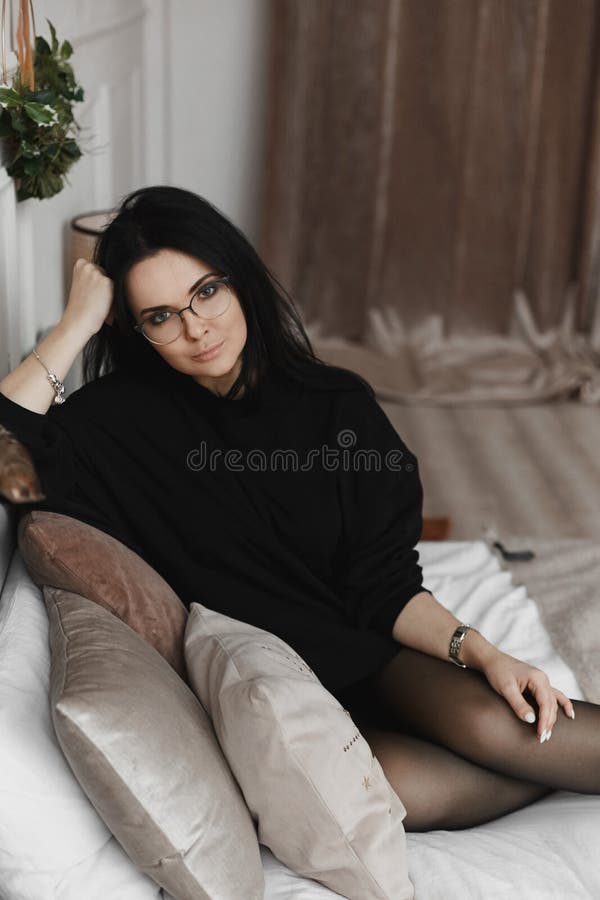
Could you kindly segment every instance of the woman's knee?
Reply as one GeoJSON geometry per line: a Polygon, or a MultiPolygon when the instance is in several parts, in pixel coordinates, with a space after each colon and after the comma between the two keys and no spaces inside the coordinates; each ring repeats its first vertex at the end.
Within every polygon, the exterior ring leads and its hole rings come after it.
{"type": "Polygon", "coordinates": [[[551,791],[547,787],[518,780],[487,770],[438,745],[411,735],[387,731],[363,723],[359,728],[378,760],[387,779],[406,807],[404,826],[407,832],[465,828],[484,823],[529,804],[551,791]]]}
{"type": "Polygon", "coordinates": [[[448,760],[451,754],[442,748],[409,735],[386,731],[363,722],[359,727],[363,736],[368,742],[372,752],[379,762],[388,781],[405,806],[407,812],[404,822],[405,831],[425,831],[443,827],[455,798],[451,797],[448,790],[448,760]]]}
{"type": "Polygon", "coordinates": [[[498,726],[498,717],[504,717],[508,707],[505,700],[498,695],[479,671],[459,669],[448,662],[405,647],[401,654],[393,660],[373,683],[374,700],[387,714],[389,727],[449,746],[462,746],[464,736],[468,733],[474,742],[485,744],[498,726]]]}

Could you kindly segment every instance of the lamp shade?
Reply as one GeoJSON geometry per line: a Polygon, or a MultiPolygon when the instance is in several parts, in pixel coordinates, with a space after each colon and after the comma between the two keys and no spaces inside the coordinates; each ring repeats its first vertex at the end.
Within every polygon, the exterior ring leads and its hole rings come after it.
{"type": "Polygon", "coordinates": [[[70,271],[72,271],[75,260],[80,257],[93,262],[93,254],[97,240],[106,225],[116,216],[116,210],[101,210],[92,212],[83,213],[71,219],[70,226],[70,271]]]}

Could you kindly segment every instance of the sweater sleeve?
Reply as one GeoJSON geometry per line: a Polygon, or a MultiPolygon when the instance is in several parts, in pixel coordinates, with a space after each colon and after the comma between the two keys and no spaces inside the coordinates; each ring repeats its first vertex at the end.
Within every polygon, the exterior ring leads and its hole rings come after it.
{"type": "Polygon", "coordinates": [[[341,451],[338,484],[342,521],[339,585],[340,598],[352,623],[361,630],[375,631],[391,638],[396,617],[412,597],[422,591],[432,592],[423,586],[419,554],[415,546],[421,537],[423,492],[416,457],[405,444],[376,400],[366,392],[354,392],[345,402],[338,423],[337,444],[341,451]]]}
{"type": "MultiPolygon", "coordinates": [[[[63,404],[52,404],[45,415],[31,411],[8,398],[0,392],[0,421],[30,452],[45,500],[17,504],[17,519],[32,509],[51,511],[64,514],[100,529],[124,543],[141,556],[145,554],[122,515],[122,511],[106,486],[113,483],[112,461],[106,457],[106,447],[98,446],[98,429],[89,428],[98,402],[94,388],[98,381],[80,388],[69,395],[63,404]],[[105,463],[100,474],[97,468],[98,461],[105,463]]],[[[118,473],[114,472],[114,490],[118,494],[118,473]]]]}

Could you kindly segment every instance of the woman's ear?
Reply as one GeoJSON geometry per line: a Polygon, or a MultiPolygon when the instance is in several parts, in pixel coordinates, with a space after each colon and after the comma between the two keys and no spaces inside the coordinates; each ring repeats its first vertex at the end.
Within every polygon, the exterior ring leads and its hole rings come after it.
{"type": "Polygon", "coordinates": [[[114,321],[115,313],[115,311],[114,300],[107,315],[105,319],[105,323],[110,326],[112,326],[114,321]]]}

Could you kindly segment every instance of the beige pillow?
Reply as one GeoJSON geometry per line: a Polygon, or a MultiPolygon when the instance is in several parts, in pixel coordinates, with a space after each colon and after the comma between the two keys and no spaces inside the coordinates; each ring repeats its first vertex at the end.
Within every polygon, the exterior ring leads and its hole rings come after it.
{"type": "Polygon", "coordinates": [[[58,741],[75,775],[94,807],[136,866],[175,897],[192,900],[263,900],[264,875],[255,825],[218,744],[210,720],[191,690],[151,646],[113,615],[89,600],[71,592],[45,585],[43,593],[49,615],[51,659],[50,686],[51,713],[58,741]]]}
{"type": "Polygon", "coordinates": [[[66,515],[43,510],[32,510],[19,520],[17,532],[19,548],[33,581],[41,588],[45,585],[55,586],[82,595],[115,614],[152,645],[173,667],[183,679],[187,680],[183,651],[183,637],[188,610],[166,581],[136,553],[120,541],[93,526],[66,515]]]}
{"type": "Polygon", "coordinates": [[[406,839],[403,825],[406,809],[350,716],[334,696],[328,692],[302,658],[283,640],[268,632],[192,602],[186,628],[184,647],[190,683],[212,719],[218,739],[258,826],[258,840],[270,848],[274,855],[298,874],[315,879],[350,900],[407,900],[414,897],[414,888],[408,877],[406,839]]]}

